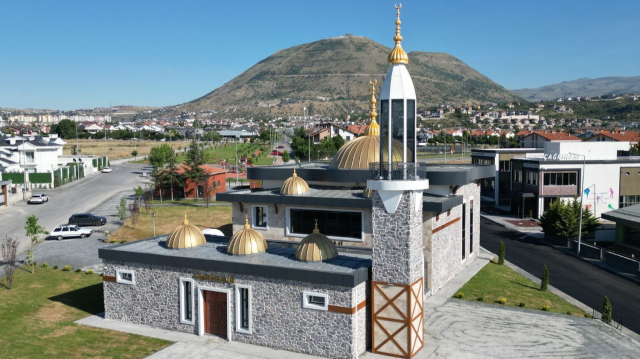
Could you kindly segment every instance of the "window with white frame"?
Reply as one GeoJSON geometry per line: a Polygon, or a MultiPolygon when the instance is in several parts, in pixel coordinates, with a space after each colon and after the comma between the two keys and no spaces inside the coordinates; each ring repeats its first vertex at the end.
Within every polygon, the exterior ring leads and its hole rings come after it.
{"type": "Polygon", "coordinates": [[[329,298],[327,294],[318,293],[310,292],[303,292],[303,308],[319,310],[328,310],[328,304],[329,298]]]}
{"type": "Polygon", "coordinates": [[[180,322],[184,324],[194,324],[194,284],[192,279],[180,278],[180,322]]]}
{"type": "Polygon", "coordinates": [[[236,285],[235,289],[236,295],[236,331],[241,333],[252,334],[252,319],[251,296],[251,287],[246,285],[236,285]]]}
{"type": "Polygon", "coordinates": [[[123,270],[117,269],[116,272],[116,282],[119,283],[128,284],[132,285],[135,284],[135,274],[133,271],[129,270],[123,270]]]}
{"type": "Polygon", "coordinates": [[[268,207],[265,205],[257,205],[252,207],[252,220],[253,228],[262,229],[268,229],[268,207]]]}

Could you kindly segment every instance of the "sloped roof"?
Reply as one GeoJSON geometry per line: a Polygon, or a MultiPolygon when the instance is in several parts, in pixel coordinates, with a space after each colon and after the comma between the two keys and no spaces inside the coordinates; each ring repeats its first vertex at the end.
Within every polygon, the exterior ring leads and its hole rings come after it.
{"type": "Polygon", "coordinates": [[[562,132],[544,131],[532,131],[531,133],[525,136],[526,137],[535,134],[546,139],[550,141],[582,141],[582,139],[570,134],[562,132]]]}

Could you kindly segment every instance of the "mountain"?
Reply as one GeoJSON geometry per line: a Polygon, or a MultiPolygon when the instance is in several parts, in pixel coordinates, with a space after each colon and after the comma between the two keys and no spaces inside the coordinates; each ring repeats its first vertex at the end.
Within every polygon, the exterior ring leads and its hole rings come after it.
{"type": "MultiPolygon", "coordinates": [[[[229,113],[229,117],[256,116],[279,116],[302,115],[304,106],[313,114],[332,115],[349,113],[353,110],[367,110],[370,93],[369,81],[376,78],[380,87],[388,69],[387,56],[391,49],[364,37],[347,35],[296,46],[276,52],[217,89],[196,100],[175,107],[173,111],[187,112],[213,109],[229,113]]],[[[520,100],[515,94],[492,81],[455,57],[446,53],[410,52],[408,69],[413,79],[418,96],[419,107],[445,103],[464,104],[520,100]]]]}
{"type": "Polygon", "coordinates": [[[560,97],[595,96],[605,95],[613,93],[617,94],[622,93],[640,93],[640,76],[635,76],[631,77],[604,77],[592,79],[590,78],[583,78],[571,81],[567,81],[552,85],[549,85],[537,88],[532,88],[513,90],[518,95],[530,101],[551,100],[556,99],[560,97]]]}

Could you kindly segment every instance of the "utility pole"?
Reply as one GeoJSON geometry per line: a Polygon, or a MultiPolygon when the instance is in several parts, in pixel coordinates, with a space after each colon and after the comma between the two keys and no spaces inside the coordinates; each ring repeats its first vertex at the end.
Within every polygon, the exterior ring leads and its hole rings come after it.
{"type": "Polygon", "coordinates": [[[238,186],[238,182],[239,178],[238,173],[239,175],[239,165],[237,148],[238,144],[238,135],[236,135],[236,147],[235,151],[236,167],[236,186],[238,186]]]}
{"type": "Polygon", "coordinates": [[[583,211],[583,206],[584,186],[584,182],[586,162],[586,155],[577,154],[573,153],[570,153],[570,154],[583,157],[583,166],[581,176],[580,195],[581,193],[580,204],[580,209],[579,228],[578,243],[577,250],[577,254],[579,257],[581,246],[582,223],[583,211]]]}

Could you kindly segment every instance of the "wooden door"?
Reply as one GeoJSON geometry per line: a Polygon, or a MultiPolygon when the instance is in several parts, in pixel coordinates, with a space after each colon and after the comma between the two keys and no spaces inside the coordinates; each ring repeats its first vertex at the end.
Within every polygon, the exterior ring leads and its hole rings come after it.
{"type": "Polygon", "coordinates": [[[227,337],[227,294],[218,292],[208,291],[203,291],[204,307],[204,333],[225,337],[227,337]]]}

